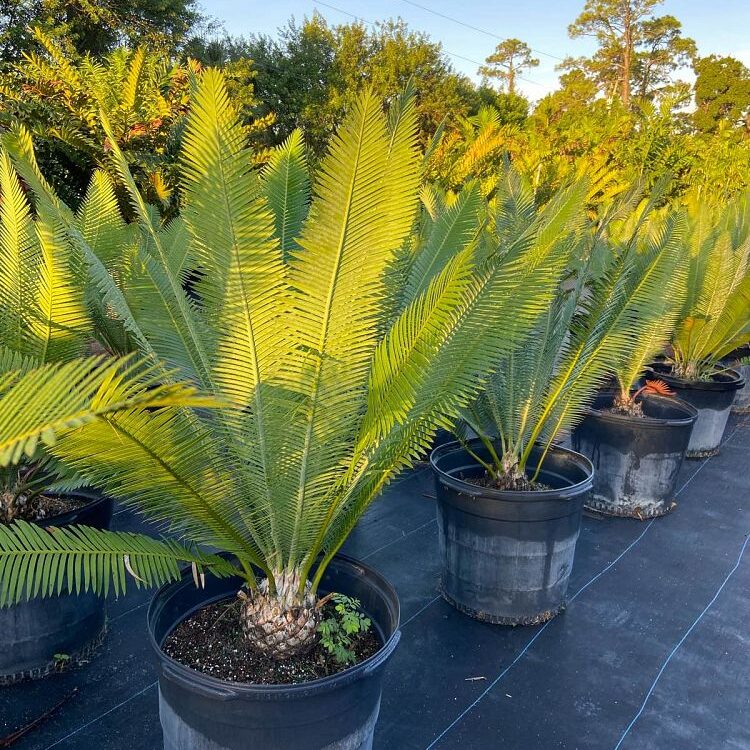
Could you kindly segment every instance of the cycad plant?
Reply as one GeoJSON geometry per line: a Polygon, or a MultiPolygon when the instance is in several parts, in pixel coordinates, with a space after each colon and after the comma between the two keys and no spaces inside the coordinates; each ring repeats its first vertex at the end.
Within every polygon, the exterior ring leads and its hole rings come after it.
{"type": "Polygon", "coordinates": [[[674,375],[689,380],[708,380],[715,374],[720,360],[750,341],[750,193],[746,193],[722,207],[714,207],[703,201],[695,200],[691,206],[689,230],[686,234],[683,251],[688,269],[686,299],[672,341],[671,363],[674,375]]]}
{"type": "MultiPolygon", "coordinates": [[[[614,377],[619,383],[621,407],[630,403],[633,385],[642,372],[643,366],[668,337],[681,282],[679,253],[684,233],[684,219],[676,213],[643,229],[651,205],[641,205],[624,225],[615,212],[602,221],[596,232],[578,238],[587,261],[575,279],[566,279],[552,305],[539,319],[527,344],[502,355],[479,395],[464,411],[459,437],[499,489],[534,489],[546,455],[552,444],[579,422],[601,386],[614,377]],[[607,269],[593,281],[588,271],[595,265],[595,254],[603,252],[608,256],[607,269]],[[488,462],[473,451],[468,436],[476,434],[492,459],[488,462]],[[527,465],[536,446],[541,447],[541,457],[532,468],[527,465]]],[[[530,189],[519,182],[521,195],[530,189]]]]}
{"type": "MultiPolygon", "coordinates": [[[[614,410],[632,416],[643,416],[640,397],[647,394],[670,396],[674,394],[662,380],[649,380],[639,387],[639,382],[650,362],[665,350],[673,333],[686,296],[687,267],[684,261],[683,249],[688,230],[687,217],[683,211],[668,207],[656,210],[655,206],[661,201],[662,190],[659,186],[650,199],[641,201],[631,213],[625,209],[625,218],[607,222],[606,241],[622,265],[622,272],[631,276],[631,283],[648,283],[652,273],[658,278],[666,279],[665,284],[648,309],[644,309],[646,326],[639,326],[639,334],[631,340],[624,350],[622,360],[612,369],[618,392],[613,403],[614,410]]],[[[627,207],[628,199],[622,202],[627,207]]]]}
{"type": "Polygon", "coordinates": [[[3,151],[0,155],[0,362],[0,392],[15,405],[7,414],[6,428],[24,431],[19,442],[0,446],[4,467],[0,472],[0,523],[8,523],[18,518],[39,519],[41,510],[40,497],[74,478],[61,476],[51,456],[41,448],[34,420],[50,419],[46,434],[50,441],[59,425],[58,416],[67,420],[88,419],[98,410],[110,411],[131,403],[163,403],[164,389],[148,393],[145,389],[154,385],[153,377],[135,388],[135,380],[123,391],[124,380],[130,380],[139,368],[120,362],[104,362],[83,358],[94,331],[86,302],[86,277],[80,256],[67,235],[66,230],[49,206],[41,203],[33,210],[7,154],[3,151]],[[51,402],[35,391],[47,377],[60,391],[51,402]],[[50,363],[67,363],[56,373],[50,363]]]}
{"type": "MultiPolygon", "coordinates": [[[[28,137],[19,131],[7,140],[16,164],[40,205],[52,212],[83,254],[106,314],[120,323],[135,346],[161,370],[164,381],[185,380],[225,406],[218,410],[134,407],[58,431],[48,450],[76,474],[143,513],[171,534],[169,540],[75,528],[52,534],[19,524],[0,529],[0,570],[6,602],[66,585],[105,591],[111,578],[119,591],[129,571],[139,587],[176,579],[180,562],[192,563],[196,574],[238,575],[243,583],[242,623],[255,648],[283,659],[314,643],[319,616],[316,594],[324,572],[365,509],[391,479],[425,450],[439,426],[447,427],[477,391],[485,372],[522,338],[550,304],[562,266],[556,240],[579,211],[580,191],[566,191],[532,222],[519,228],[514,244],[491,248],[479,240],[484,215],[471,195],[432,218],[429,230],[420,233],[420,160],[413,99],[397,101],[386,119],[379,101],[364,93],[345,119],[313,179],[308,175],[301,138],[292,136],[261,173],[251,169],[252,157],[219,73],[209,69],[200,76],[185,131],[181,162],[182,214],[165,225],[142,199],[114,138],[111,155],[136,217],[135,227],[122,224],[106,175],[97,175],[82,209],[91,221],[89,232],[53,194],[34,164],[28,137]],[[196,270],[196,303],[184,292],[183,281],[196,270]],[[119,258],[109,272],[102,255],[119,258]]],[[[6,416],[16,407],[10,394],[0,398],[0,441],[10,446],[23,439],[6,416]]]]}

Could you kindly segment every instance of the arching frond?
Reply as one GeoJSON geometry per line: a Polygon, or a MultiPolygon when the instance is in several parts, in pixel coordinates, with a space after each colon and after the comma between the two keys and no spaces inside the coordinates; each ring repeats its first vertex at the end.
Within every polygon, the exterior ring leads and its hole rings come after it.
{"type": "Polygon", "coordinates": [[[411,263],[403,294],[403,300],[407,304],[417,298],[428,286],[433,277],[441,271],[448,260],[457,254],[477,234],[480,217],[481,198],[475,186],[471,185],[462,190],[456,202],[449,208],[440,214],[439,218],[432,226],[429,234],[418,249],[411,263]]]}
{"type": "Polygon", "coordinates": [[[18,351],[44,361],[51,359],[63,360],[77,356],[82,351],[91,327],[84,299],[84,281],[80,258],[70,243],[63,224],[43,205],[38,206],[36,219],[32,219],[28,200],[21,190],[19,180],[6,152],[0,156],[0,188],[3,198],[0,212],[0,340],[18,351]]]}
{"type": "Polygon", "coordinates": [[[0,339],[5,345],[20,351],[27,351],[29,347],[30,306],[33,295],[33,281],[36,270],[38,248],[35,241],[34,226],[30,214],[30,207],[22,191],[18,178],[7,154],[3,152],[0,156],[0,248],[0,339]]]}
{"type": "Polygon", "coordinates": [[[720,358],[750,341],[750,227],[743,219],[750,204],[750,196],[745,195],[719,209],[700,203],[691,206],[690,230],[682,247],[690,253],[686,299],[673,340],[674,367],[677,374],[690,378],[710,378],[720,358]]]}
{"type": "Polygon", "coordinates": [[[93,175],[86,194],[77,212],[76,225],[87,245],[107,268],[111,268],[113,264],[122,262],[123,247],[131,239],[125,235],[130,234],[122,217],[111,178],[107,173],[101,170],[96,170],[93,175]]]}
{"type": "Polygon", "coordinates": [[[124,594],[129,577],[138,588],[158,586],[180,578],[182,564],[193,564],[197,579],[207,569],[218,578],[236,575],[241,572],[227,560],[219,555],[205,553],[193,546],[166,539],[158,540],[140,534],[106,531],[83,526],[51,527],[46,529],[21,521],[9,526],[0,525],[0,606],[16,604],[32,597],[48,597],[66,592],[78,593],[90,591],[105,597],[111,591],[116,595],[124,594]]]}
{"type": "Polygon", "coordinates": [[[291,260],[291,285],[296,291],[291,324],[299,337],[294,383],[302,398],[298,456],[290,457],[288,492],[295,500],[282,522],[292,528],[292,555],[310,546],[327,514],[326,497],[346,457],[351,454],[357,427],[356,415],[365,402],[369,363],[377,343],[377,332],[386,318],[382,306],[386,291],[383,273],[411,227],[416,206],[419,162],[413,135],[406,132],[390,137],[379,102],[370,94],[363,94],[334,138],[316,181],[316,195],[298,243],[300,249],[291,260]]]}
{"type": "Polygon", "coordinates": [[[172,332],[166,336],[166,352],[160,352],[158,346],[151,345],[155,351],[173,365],[179,367],[183,376],[188,377],[207,388],[211,387],[209,350],[206,332],[182,285],[180,276],[171,267],[162,236],[145,201],[140,193],[121,150],[118,145],[104,113],[100,112],[103,128],[109,140],[113,163],[126,188],[129,199],[138,218],[144,240],[141,244],[141,259],[148,282],[144,276],[144,287],[148,286],[153,306],[159,306],[171,323],[172,332]]]}
{"type": "MultiPolygon", "coordinates": [[[[132,358],[118,361],[83,358],[65,363],[41,364],[33,369],[7,370],[0,375],[0,466],[18,462],[23,455],[32,456],[40,441],[48,445],[54,445],[60,433],[129,409],[177,406],[218,406],[217,399],[200,395],[193,388],[179,385],[161,384],[153,370],[144,369],[143,364],[132,358]]],[[[95,446],[89,446],[90,451],[96,451],[95,446]]]]}

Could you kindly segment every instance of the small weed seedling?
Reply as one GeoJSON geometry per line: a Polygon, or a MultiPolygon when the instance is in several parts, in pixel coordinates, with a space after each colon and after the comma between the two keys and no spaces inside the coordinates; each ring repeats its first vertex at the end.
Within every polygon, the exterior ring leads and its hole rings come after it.
{"type": "Polygon", "coordinates": [[[356,662],[356,654],[350,649],[355,636],[365,634],[370,630],[371,620],[360,611],[361,602],[357,599],[349,597],[342,594],[334,594],[331,598],[334,605],[335,615],[322,620],[317,629],[320,636],[320,643],[339,663],[348,664],[356,662]]]}

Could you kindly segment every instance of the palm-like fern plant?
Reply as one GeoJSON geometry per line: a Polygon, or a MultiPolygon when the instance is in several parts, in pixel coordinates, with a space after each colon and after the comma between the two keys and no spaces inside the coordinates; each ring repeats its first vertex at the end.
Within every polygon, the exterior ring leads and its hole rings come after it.
{"type": "Polygon", "coordinates": [[[715,372],[719,362],[731,352],[750,342],[750,194],[744,194],[725,206],[717,208],[697,199],[691,206],[690,224],[683,250],[688,259],[687,295],[672,342],[672,368],[675,375],[690,380],[710,379],[715,372]]]}
{"type": "MultiPolygon", "coordinates": [[[[0,298],[0,373],[30,369],[34,366],[53,361],[67,361],[83,354],[91,327],[84,296],[84,276],[71,243],[65,238],[63,228],[43,206],[35,217],[7,153],[0,154],[0,298]]],[[[43,456],[34,450],[23,465],[11,466],[0,470],[0,523],[7,523],[19,517],[35,518],[39,499],[53,481],[43,456]]]]}
{"type": "MultiPolygon", "coordinates": [[[[635,388],[647,366],[658,355],[663,353],[673,333],[685,300],[686,291],[687,267],[684,261],[683,246],[687,231],[687,219],[683,212],[672,209],[654,210],[661,199],[662,189],[658,187],[649,200],[643,200],[631,211],[625,210],[625,218],[607,222],[607,242],[624,265],[623,271],[632,275],[633,282],[646,281],[652,272],[665,280],[663,288],[645,312],[647,326],[640,326],[639,335],[632,340],[623,353],[623,358],[612,371],[619,391],[614,401],[614,408],[626,414],[643,415],[638,397],[646,392],[673,395],[662,381],[650,381],[642,388],[635,388]]],[[[622,203],[627,206],[627,199],[622,203]]]]}
{"type": "MultiPolygon", "coordinates": [[[[621,238],[630,235],[626,244],[605,249],[614,259],[602,277],[592,282],[584,270],[571,288],[570,279],[548,310],[538,320],[528,344],[503,355],[478,398],[463,413],[464,429],[458,432],[464,444],[500,489],[532,489],[540,471],[546,454],[553,442],[580,420],[600,387],[613,376],[618,379],[624,404],[630,399],[630,390],[647,360],[669,335],[669,326],[675,315],[673,297],[680,289],[679,252],[685,224],[678,213],[639,234],[648,209],[643,205],[636,212],[640,218],[632,218],[616,231],[621,238]],[[488,462],[470,449],[467,427],[479,437],[492,459],[488,462]],[[526,466],[536,445],[542,448],[541,458],[529,473],[526,466]]],[[[598,245],[609,242],[604,233],[615,225],[615,214],[602,223],[597,233],[582,240],[595,246],[586,252],[590,260],[598,245]]],[[[518,183],[522,195],[529,192],[528,186],[518,183]]]]}
{"type": "MultiPolygon", "coordinates": [[[[260,174],[248,168],[252,160],[220,74],[209,69],[201,76],[187,124],[181,161],[185,204],[181,216],[163,227],[141,198],[115,141],[111,155],[131,199],[138,226],[124,226],[112,207],[101,210],[88,235],[44,183],[23,133],[7,140],[17,165],[36,196],[60,221],[85,255],[102,299],[143,354],[229,405],[219,412],[133,409],[62,432],[49,451],[84,478],[164,525],[180,542],[83,530],[53,535],[18,525],[0,529],[0,565],[16,577],[9,599],[79,580],[102,592],[110,575],[124,585],[124,561],[140,586],[175,579],[178,562],[187,561],[220,575],[238,574],[244,582],[243,624],[256,647],[282,658],[304,649],[314,640],[317,622],[316,593],[324,571],[366,508],[393,476],[422,453],[439,427],[448,425],[473,395],[491,364],[516,345],[550,303],[564,259],[555,240],[579,211],[580,191],[567,191],[507,246],[479,244],[481,213],[474,197],[435,219],[423,242],[407,243],[419,214],[420,162],[413,100],[403,101],[388,120],[372,95],[363,95],[346,118],[313,180],[308,176],[300,138],[293,136],[260,174]],[[182,281],[195,266],[200,270],[197,305],[185,294],[182,281]],[[124,259],[118,274],[108,273],[100,254],[116,246],[124,259]],[[203,552],[205,545],[230,553],[230,560],[203,552]],[[426,250],[443,252],[440,264],[429,264],[426,250]],[[52,559],[59,578],[37,562],[52,559]]],[[[10,403],[0,398],[0,425],[10,403]]]]}

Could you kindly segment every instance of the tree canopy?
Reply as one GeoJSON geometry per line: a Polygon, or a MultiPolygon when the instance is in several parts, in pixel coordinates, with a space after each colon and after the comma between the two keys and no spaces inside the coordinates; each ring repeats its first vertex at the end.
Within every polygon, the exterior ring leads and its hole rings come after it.
{"type": "Polygon", "coordinates": [[[696,63],[695,70],[697,77],[695,84],[695,100],[696,110],[694,116],[696,127],[703,132],[714,132],[722,123],[742,127],[750,135],[750,70],[740,61],[732,57],[721,57],[713,55],[699,59],[696,63]]]}
{"type": "Polygon", "coordinates": [[[325,152],[333,133],[365,88],[391,109],[405,89],[413,90],[419,140],[427,152],[425,170],[443,188],[454,190],[476,177],[490,195],[499,172],[508,159],[533,185],[540,203],[567,181],[585,173],[591,181],[590,205],[604,204],[635,179],[650,187],[667,174],[672,178],[665,199],[678,198],[696,189],[719,201],[750,184],[750,72],[741,61],[725,56],[699,56],[695,42],[683,35],[679,18],[657,13],[663,0],[582,0],[582,11],[568,29],[572,38],[588,36],[597,42],[589,57],[569,58],[562,63],[558,88],[535,102],[524,96],[525,74],[539,64],[528,41],[505,38],[486,59],[479,85],[457,72],[442,45],[401,20],[332,24],[317,13],[300,21],[292,19],[276,34],[218,35],[191,0],[118,0],[100,8],[83,0],[1,1],[5,49],[10,59],[0,77],[0,127],[20,119],[34,132],[42,161],[54,185],[75,205],[83,193],[82,177],[94,164],[108,168],[108,142],[93,124],[100,107],[110,116],[118,142],[146,193],[168,211],[178,207],[180,196],[169,192],[185,114],[189,113],[192,71],[213,67],[222,69],[229,95],[251,137],[255,163],[262,164],[298,129],[304,134],[307,157],[314,166],[325,152]],[[31,20],[40,23],[35,36],[23,26],[31,20]],[[682,80],[693,64],[696,84],[682,80]],[[136,88],[126,84],[129,69],[136,88]],[[92,22],[98,33],[86,36],[92,22]]]}
{"type": "Polygon", "coordinates": [[[518,39],[510,38],[498,44],[493,53],[486,58],[485,65],[480,67],[478,72],[487,79],[498,79],[511,95],[516,94],[516,80],[522,71],[538,66],[540,61],[532,56],[532,51],[526,43],[518,39]]]}
{"type": "Polygon", "coordinates": [[[602,92],[609,97],[618,96],[625,107],[630,107],[634,92],[640,99],[651,98],[668,82],[670,74],[679,67],[689,64],[696,54],[696,46],[693,40],[682,36],[680,22],[673,16],[654,16],[654,10],[664,0],[586,0],[583,11],[569,27],[569,33],[572,38],[584,36],[594,37],[599,47],[591,58],[567,59],[563,65],[568,69],[580,69],[595,81],[602,92]]]}
{"type": "Polygon", "coordinates": [[[160,45],[167,50],[177,49],[205,18],[199,10],[197,0],[109,0],[102,2],[87,0],[0,0],[0,60],[7,62],[17,61],[24,54],[35,48],[32,28],[41,28],[48,36],[56,38],[69,52],[88,53],[99,55],[112,51],[118,45],[135,46],[144,42],[160,45]]]}

